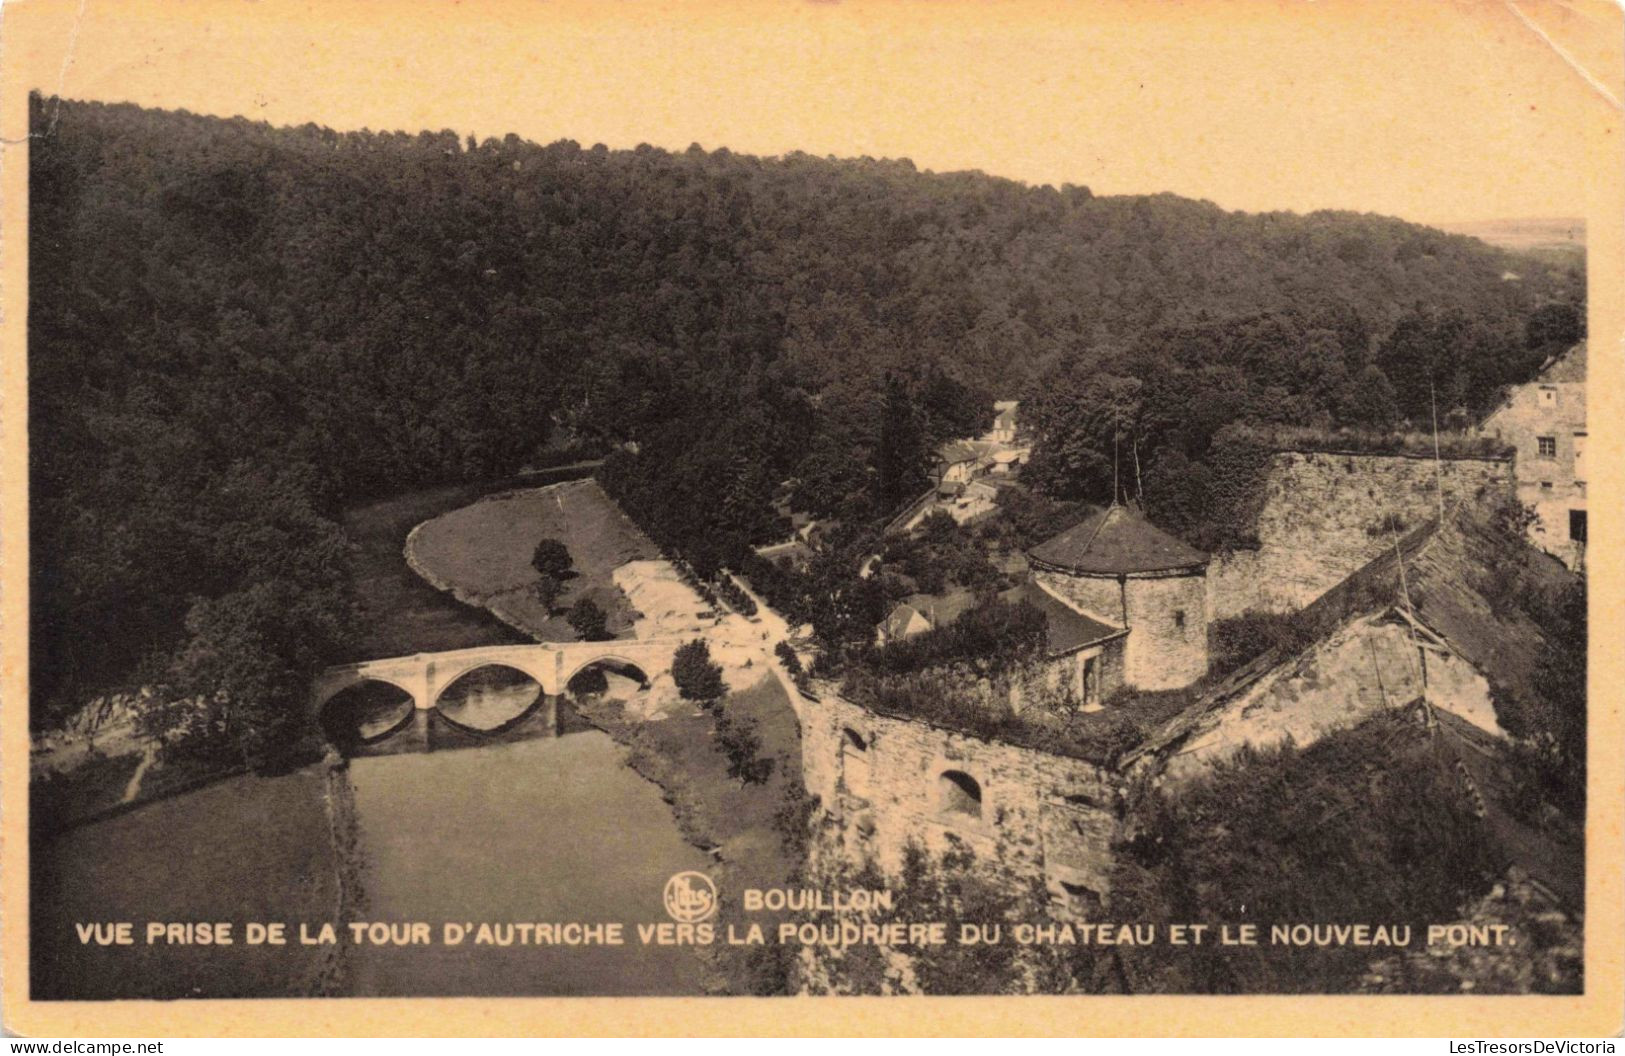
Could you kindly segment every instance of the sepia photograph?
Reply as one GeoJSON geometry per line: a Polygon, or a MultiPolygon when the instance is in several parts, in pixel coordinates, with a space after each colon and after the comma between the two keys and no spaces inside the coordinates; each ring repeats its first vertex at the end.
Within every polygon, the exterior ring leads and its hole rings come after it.
{"type": "MultiPolygon", "coordinates": [[[[1618,562],[1588,546],[1591,509],[1619,509],[1617,414],[1595,407],[1599,444],[1588,444],[1589,370],[1617,372],[1623,62],[1617,5],[1560,1],[704,2],[692,4],[19,1],[5,6],[5,934],[10,1029],[18,1019],[131,1026],[234,1002],[228,1032],[391,1033],[349,999],[719,998],[709,1029],[814,1033],[868,1014],[931,1033],[932,1007],[856,997],[1000,997],[987,1015],[1024,1016],[1022,1001],[1065,995],[1022,1030],[1157,1033],[1190,996],[1363,998],[1373,1016],[1619,1026],[1620,736],[1616,682],[1592,677],[1590,580],[1618,562]]],[[[1280,1032],[1203,1005],[1208,1033],[1280,1032]]],[[[518,1032],[552,1032],[524,1003],[500,1006],[518,1032]]]]}

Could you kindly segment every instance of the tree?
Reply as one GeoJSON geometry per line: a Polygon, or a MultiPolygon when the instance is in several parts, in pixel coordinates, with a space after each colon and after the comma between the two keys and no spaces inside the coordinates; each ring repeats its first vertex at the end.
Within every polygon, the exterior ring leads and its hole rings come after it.
{"type": "Polygon", "coordinates": [[[570,608],[566,617],[567,621],[583,641],[603,641],[611,638],[607,628],[607,616],[601,607],[588,597],[581,597],[570,608]]]}
{"type": "MultiPolygon", "coordinates": [[[[31,558],[31,718],[54,724],[96,694],[134,685],[186,649],[185,617],[197,599],[218,600],[274,578],[299,605],[347,577],[340,507],[424,487],[472,483],[531,465],[557,429],[575,443],[615,449],[598,478],[637,524],[677,556],[729,530],[752,543],[780,534],[771,505],[786,480],[797,508],[865,530],[926,487],[932,442],[980,430],[993,398],[1025,390],[1054,367],[1073,380],[1112,375],[1147,387],[1141,412],[1103,400],[1074,428],[1064,407],[1038,435],[1031,482],[1054,497],[1108,501],[1116,461],[1125,489],[1168,443],[1199,465],[1216,431],[1246,413],[1317,418],[1339,387],[1331,332],[1353,377],[1413,306],[1471,321],[1470,342],[1422,341],[1457,354],[1415,385],[1417,356],[1394,344],[1395,382],[1420,422],[1434,380],[1442,422],[1459,393],[1478,403],[1494,386],[1529,379],[1549,345],[1567,345],[1583,325],[1584,267],[1518,267],[1519,282],[1503,282],[1507,253],[1393,219],[1348,213],[1254,217],[1175,197],[1100,196],[864,160],[607,150],[491,139],[468,151],[459,137],[286,128],[33,95],[30,164],[29,378],[31,558]],[[1517,352],[1491,372],[1479,350],[1502,354],[1517,352]]],[[[795,584],[799,613],[852,642],[871,634],[881,594],[845,586],[858,564],[843,557],[834,583],[795,584]]]]}
{"type": "Polygon", "coordinates": [[[544,538],[537,543],[532,556],[531,565],[540,575],[558,580],[566,579],[573,570],[573,563],[568,550],[564,543],[555,538],[544,538]]]}
{"type": "Polygon", "coordinates": [[[557,600],[563,591],[563,584],[557,576],[550,574],[545,574],[533,585],[536,598],[545,608],[547,612],[551,615],[557,600]]]}
{"type": "Polygon", "coordinates": [[[755,723],[748,720],[740,721],[719,710],[715,717],[717,740],[728,760],[728,774],[744,784],[763,784],[774,771],[776,760],[760,755],[761,741],[755,730],[755,723]]]}
{"type": "MultiPolygon", "coordinates": [[[[1327,923],[1383,921],[1423,930],[1428,923],[1455,919],[1464,903],[1481,895],[1505,866],[1493,835],[1461,791],[1455,772],[1420,725],[1396,711],[1380,713],[1357,726],[1333,732],[1301,750],[1290,743],[1264,749],[1244,748],[1174,794],[1160,789],[1131,806],[1134,838],[1120,850],[1111,884],[1112,913],[1119,919],[1155,922],[1235,919],[1242,912],[1267,935],[1271,924],[1306,921],[1327,923]]],[[[1351,988],[1370,964],[1370,950],[1261,947],[1244,959],[1218,945],[1181,951],[1151,946],[1122,952],[1128,969],[1146,991],[1337,993],[1351,988]]]]}
{"type": "Polygon", "coordinates": [[[695,639],[679,647],[673,656],[672,675],[682,698],[695,701],[708,708],[723,696],[726,690],[721,668],[711,660],[708,645],[703,639],[695,639]]]}
{"type": "Polygon", "coordinates": [[[920,411],[901,376],[894,374],[886,378],[879,433],[879,447],[876,455],[878,466],[878,498],[881,509],[892,510],[922,491],[927,481],[925,467],[927,458],[925,429],[920,411]]]}
{"type": "Polygon", "coordinates": [[[1137,442],[1141,459],[1149,455],[1149,446],[1139,442],[1142,430],[1139,424],[1141,383],[1138,378],[1088,372],[1070,371],[1052,380],[1023,404],[1023,418],[1031,423],[1035,444],[1026,476],[1053,498],[1080,499],[1105,503],[1135,494],[1134,460],[1137,442]]]}
{"type": "Polygon", "coordinates": [[[1374,363],[1365,367],[1355,379],[1353,388],[1343,403],[1342,417],[1353,424],[1384,429],[1393,427],[1400,415],[1394,388],[1384,371],[1374,363]]]}
{"type": "Polygon", "coordinates": [[[260,771],[279,769],[295,757],[307,732],[302,689],[318,657],[301,642],[299,627],[290,625],[285,592],[262,584],[249,590],[194,604],[186,619],[188,640],[171,665],[171,694],[167,702],[150,710],[143,718],[144,731],[160,739],[167,753],[241,765],[260,771]]]}

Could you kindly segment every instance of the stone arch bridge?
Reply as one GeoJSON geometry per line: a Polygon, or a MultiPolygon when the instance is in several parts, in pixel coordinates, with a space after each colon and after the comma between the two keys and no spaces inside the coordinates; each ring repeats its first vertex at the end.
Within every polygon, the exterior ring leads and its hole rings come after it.
{"type": "Polygon", "coordinates": [[[313,710],[319,714],[328,700],[349,687],[371,681],[389,683],[409,694],[418,711],[435,708],[443,691],[463,675],[484,667],[501,666],[515,669],[538,681],[546,695],[561,695],[574,675],[597,664],[618,664],[637,668],[648,680],[670,671],[673,655],[684,640],[675,638],[592,642],[542,643],[481,647],[366,661],[327,668],[316,677],[312,698],[313,710]]]}

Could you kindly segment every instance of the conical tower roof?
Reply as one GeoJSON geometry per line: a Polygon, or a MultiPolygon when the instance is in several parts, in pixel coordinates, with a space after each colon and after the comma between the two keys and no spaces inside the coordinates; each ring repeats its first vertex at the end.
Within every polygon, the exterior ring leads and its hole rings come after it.
{"type": "Polygon", "coordinates": [[[1030,550],[1029,555],[1038,564],[1078,574],[1113,575],[1194,569],[1207,565],[1210,556],[1186,544],[1157,528],[1133,509],[1115,504],[1030,550]]]}

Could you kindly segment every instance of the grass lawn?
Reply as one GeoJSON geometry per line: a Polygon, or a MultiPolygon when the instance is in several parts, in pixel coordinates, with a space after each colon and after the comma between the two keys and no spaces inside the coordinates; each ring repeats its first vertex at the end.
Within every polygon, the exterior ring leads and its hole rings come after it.
{"type": "Polygon", "coordinates": [[[336,875],[323,797],[324,773],[314,767],[274,778],[239,777],[72,830],[35,846],[31,947],[31,994],[37,998],[140,998],[296,996],[312,993],[323,966],[321,948],[298,944],[298,922],[331,922],[337,899],[336,875]],[[149,922],[234,922],[235,946],[145,944],[145,924],[149,922]],[[80,945],[74,924],[100,921],[134,921],[137,941],[129,946],[80,945]],[[287,946],[249,946],[242,941],[245,921],[288,923],[287,946]]]}
{"type": "Polygon", "coordinates": [[[543,488],[504,492],[452,510],[425,523],[412,540],[413,558],[426,574],[469,603],[499,610],[540,640],[567,641],[577,637],[562,614],[578,597],[589,596],[608,614],[610,631],[619,633],[631,626],[630,606],[612,579],[614,569],[631,560],[658,558],[660,552],[591,479],[543,488]],[[529,563],[536,544],[544,538],[557,538],[566,545],[576,570],[550,615],[532,593],[538,577],[529,563]]]}

